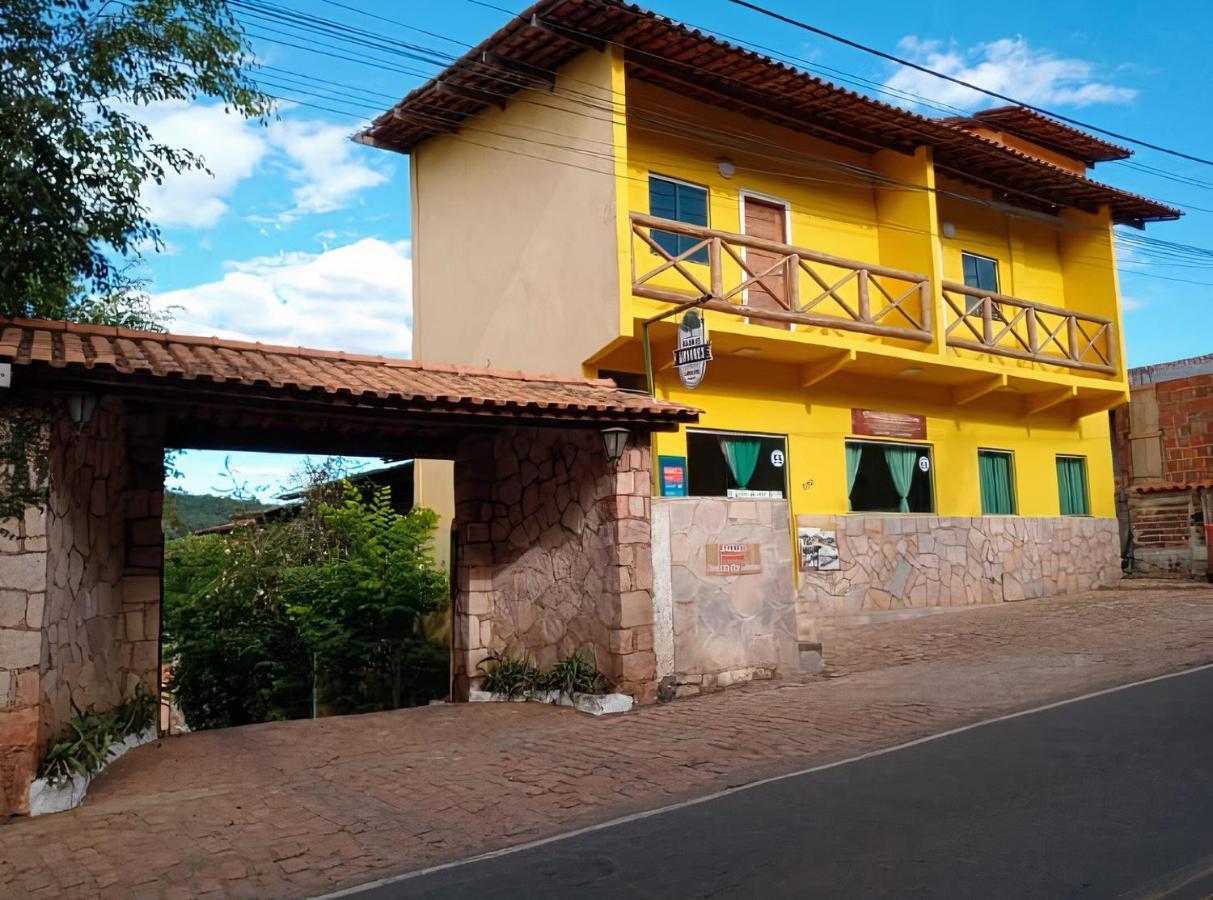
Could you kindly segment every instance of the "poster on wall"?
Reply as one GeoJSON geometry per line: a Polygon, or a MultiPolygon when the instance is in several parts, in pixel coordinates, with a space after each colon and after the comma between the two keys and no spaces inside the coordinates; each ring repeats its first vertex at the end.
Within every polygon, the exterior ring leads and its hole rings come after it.
{"type": "Polygon", "coordinates": [[[732,544],[705,544],[706,575],[725,575],[756,574],[762,572],[760,545],[749,543],[736,543],[732,544]]]}
{"type": "Polygon", "coordinates": [[[798,528],[798,536],[801,570],[826,571],[837,571],[841,569],[836,533],[832,530],[824,530],[816,527],[802,526],[798,528]]]}
{"type": "Polygon", "coordinates": [[[687,475],[686,456],[675,456],[659,455],[658,459],[660,475],[660,482],[661,496],[670,497],[687,497],[687,475]]]}

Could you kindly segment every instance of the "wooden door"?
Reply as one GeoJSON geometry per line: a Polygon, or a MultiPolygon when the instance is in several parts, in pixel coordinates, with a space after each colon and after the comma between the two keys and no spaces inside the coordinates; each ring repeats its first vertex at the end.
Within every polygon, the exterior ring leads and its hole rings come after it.
{"type": "MultiPolygon", "coordinates": [[[[782,204],[746,197],[744,201],[744,234],[782,243],[787,242],[787,210],[782,204]]],[[[788,307],[785,280],[787,276],[787,266],[781,266],[763,277],[763,284],[753,284],[748,288],[746,304],[756,308],[786,311],[788,307]]],[[[751,271],[757,274],[770,267],[780,259],[779,255],[752,248],[746,248],[745,260],[751,271]]],[[[767,320],[753,319],[754,324],[790,330],[790,323],[779,323],[767,320]]]]}

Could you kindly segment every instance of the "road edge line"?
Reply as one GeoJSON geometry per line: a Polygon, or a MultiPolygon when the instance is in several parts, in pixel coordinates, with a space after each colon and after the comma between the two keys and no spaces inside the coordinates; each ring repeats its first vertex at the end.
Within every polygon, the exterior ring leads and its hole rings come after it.
{"type": "Polygon", "coordinates": [[[1103,689],[994,717],[853,756],[724,788],[715,792],[653,809],[640,811],[577,829],[490,851],[481,854],[379,879],[314,897],[313,900],[336,900],[416,878],[525,851],[709,802],[766,785],[804,776],[885,755],[992,725],[1162,681],[1213,669],[1213,661],[1193,667],[1103,689]]]}

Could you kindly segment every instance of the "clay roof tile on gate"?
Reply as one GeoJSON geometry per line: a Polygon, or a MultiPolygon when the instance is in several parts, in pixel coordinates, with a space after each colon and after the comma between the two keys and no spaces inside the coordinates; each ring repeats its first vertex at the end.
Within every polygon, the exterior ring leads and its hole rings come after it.
{"type": "Polygon", "coordinates": [[[527,418],[566,420],[593,419],[669,426],[698,419],[698,409],[619,389],[613,381],[471,367],[299,347],[290,347],[190,335],[142,332],[118,328],[41,320],[0,319],[0,361],[20,367],[75,373],[84,380],[140,379],[152,386],[184,382],[208,383],[222,389],[259,388],[296,400],[301,394],[330,399],[339,395],[373,398],[384,406],[433,409],[478,414],[515,415],[524,410],[527,418]]]}

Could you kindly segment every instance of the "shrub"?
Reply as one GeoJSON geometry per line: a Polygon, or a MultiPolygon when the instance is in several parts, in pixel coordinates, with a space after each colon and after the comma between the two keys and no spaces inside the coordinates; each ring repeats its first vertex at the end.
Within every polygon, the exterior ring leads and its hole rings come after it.
{"type": "Polygon", "coordinates": [[[542,681],[544,689],[557,692],[574,700],[578,694],[599,694],[606,693],[609,686],[608,681],[597,668],[595,663],[583,655],[579,648],[569,657],[555,661],[543,676],[542,681]]]}
{"type": "Polygon", "coordinates": [[[529,695],[539,686],[542,676],[539,670],[530,660],[506,656],[494,651],[477,665],[478,669],[485,672],[483,688],[490,693],[512,700],[529,695]],[[485,664],[491,664],[491,668],[485,668],[485,664]]]}
{"type": "Polygon", "coordinates": [[[54,782],[65,781],[75,774],[90,777],[103,769],[112,755],[111,745],[132,734],[141,734],[155,723],[159,705],[155,695],[148,693],[140,683],[136,689],[134,697],[109,712],[98,713],[92,704],[82,710],[71,700],[72,714],[68,721],[63,738],[53,746],[40,765],[39,776],[54,782]]]}

